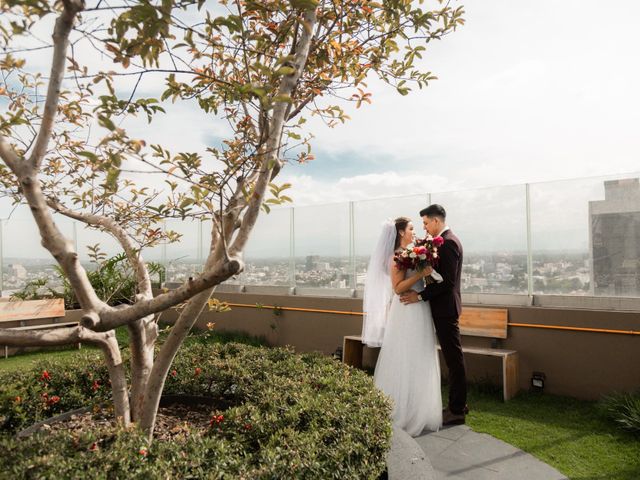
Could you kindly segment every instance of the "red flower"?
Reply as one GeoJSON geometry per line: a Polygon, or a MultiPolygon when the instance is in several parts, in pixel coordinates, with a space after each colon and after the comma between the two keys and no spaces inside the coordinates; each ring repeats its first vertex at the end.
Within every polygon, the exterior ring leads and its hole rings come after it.
{"type": "Polygon", "coordinates": [[[177,376],[177,372],[175,369],[171,371],[170,374],[172,377],[176,377],[177,376]]]}
{"type": "Polygon", "coordinates": [[[45,381],[49,381],[51,377],[48,371],[46,370],[44,370],[41,375],[40,380],[45,381]]]}
{"type": "Polygon", "coordinates": [[[219,424],[223,422],[224,420],[224,416],[222,415],[213,415],[210,420],[209,424],[210,426],[214,426],[215,424],[219,424]]]}
{"type": "Polygon", "coordinates": [[[196,367],[195,370],[195,376],[199,376],[201,374],[202,370],[200,367],[196,367]]]}
{"type": "Polygon", "coordinates": [[[47,400],[47,405],[52,405],[59,402],[60,401],[60,397],[56,395],[54,395],[47,400]]]}
{"type": "Polygon", "coordinates": [[[15,403],[21,403],[21,398],[20,396],[16,396],[14,400],[15,403]]]}
{"type": "Polygon", "coordinates": [[[142,456],[145,456],[145,458],[148,454],[148,449],[145,447],[141,447],[143,448],[140,448],[138,453],[142,456]]]}
{"type": "Polygon", "coordinates": [[[93,442],[89,448],[90,451],[94,451],[98,450],[98,447],[97,442],[93,442]]]}
{"type": "Polygon", "coordinates": [[[92,389],[94,392],[98,390],[100,387],[100,385],[98,381],[96,380],[94,380],[92,387],[92,389]]]}
{"type": "Polygon", "coordinates": [[[443,245],[444,241],[444,239],[440,236],[438,236],[433,238],[433,244],[437,247],[439,247],[443,245]]]}
{"type": "Polygon", "coordinates": [[[247,430],[251,430],[252,426],[252,425],[248,423],[244,425],[244,429],[247,430]]]}

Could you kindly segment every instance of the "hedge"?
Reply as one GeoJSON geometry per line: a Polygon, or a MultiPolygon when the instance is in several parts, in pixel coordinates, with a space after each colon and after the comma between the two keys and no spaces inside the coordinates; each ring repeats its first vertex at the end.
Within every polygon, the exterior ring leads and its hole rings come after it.
{"type": "Polygon", "coordinates": [[[329,358],[312,354],[296,354],[288,349],[255,347],[233,343],[212,345],[194,343],[183,349],[176,358],[165,387],[165,394],[184,394],[205,396],[215,399],[210,416],[217,418],[206,431],[179,441],[155,441],[149,446],[139,432],[110,429],[81,434],[75,433],[38,434],[22,440],[15,439],[11,432],[50,415],[84,406],[100,404],[109,399],[106,371],[96,353],[81,353],[71,361],[36,365],[28,370],[0,375],[0,418],[6,433],[0,437],[0,470],[17,478],[307,478],[361,479],[378,477],[385,467],[385,455],[390,446],[391,429],[389,401],[374,387],[370,377],[329,358]]]}

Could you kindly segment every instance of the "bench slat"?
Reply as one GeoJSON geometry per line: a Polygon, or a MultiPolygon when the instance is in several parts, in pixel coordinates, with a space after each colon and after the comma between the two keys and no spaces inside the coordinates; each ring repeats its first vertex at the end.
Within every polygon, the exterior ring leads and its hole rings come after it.
{"type": "Polygon", "coordinates": [[[10,330],[26,331],[31,330],[45,330],[59,328],[74,326],[78,326],[78,322],[65,322],[63,323],[58,323],[42,325],[37,325],[18,327],[14,327],[7,329],[10,330]]]}
{"type": "Polygon", "coordinates": [[[47,318],[57,318],[64,317],[65,313],[63,299],[47,299],[45,300],[18,301],[0,302],[0,323],[14,321],[31,320],[47,318]]]}
{"type": "Polygon", "coordinates": [[[463,307],[461,315],[459,319],[460,333],[463,335],[507,339],[508,309],[491,308],[463,307]]]}
{"type": "MultiPolygon", "coordinates": [[[[467,347],[463,346],[462,349],[464,353],[476,354],[483,355],[499,357],[504,357],[518,353],[514,350],[499,349],[476,347],[467,347]]],[[[440,345],[436,345],[439,350],[441,349],[440,345]]]]}

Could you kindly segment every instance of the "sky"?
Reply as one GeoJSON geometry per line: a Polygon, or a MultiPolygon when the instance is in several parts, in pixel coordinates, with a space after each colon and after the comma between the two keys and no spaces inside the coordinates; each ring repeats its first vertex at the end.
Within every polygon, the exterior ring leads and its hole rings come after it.
{"type": "Polygon", "coordinates": [[[283,175],[294,183],[294,199],[299,205],[433,191],[448,191],[500,185],[508,185],[637,171],[640,147],[640,90],[637,86],[640,75],[637,47],[640,43],[640,1],[616,1],[607,12],[600,1],[556,1],[472,0],[464,2],[466,25],[428,49],[423,62],[439,78],[427,88],[403,97],[388,89],[375,88],[372,105],[350,112],[354,120],[333,130],[318,128],[314,131],[317,160],[308,165],[292,167],[283,175]]]}
{"type": "MultiPolygon", "coordinates": [[[[348,201],[371,200],[356,204],[356,222],[364,216],[368,221],[359,225],[358,250],[366,250],[382,218],[415,212],[429,200],[438,201],[450,209],[453,221],[477,250],[502,248],[520,252],[526,246],[525,183],[532,183],[533,243],[545,248],[587,249],[588,243],[588,202],[604,198],[601,175],[622,177],[639,171],[640,63],[636,46],[640,45],[640,1],[622,0],[607,4],[590,0],[539,1],[509,0],[471,0],[464,2],[466,26],[428,47],[422,65],[439,77],[426,88],[403,97],[376,81],[368,82],[374,104],[357,109],[348,103],[345,108],[352,120],[331,130],[313,118],[307,124],[315,137],[312,144],[316,159],[304,165],[287,165],[280,180],[293,183],[290,193],[296,208],[296,232],[307,231],[307,253],[317,253],[325,248],[311,241],[320,232],[329,251],[348,253],[348,201]],[[415,197],[376,201],[370,199],[414,195],[415,197]],[[327,235],[327,224],[337,227],[335,234],[327,235]],[[563,179],[591,177],[571,182],[563,179]],[[310,206],[332,204],[323,208],[310,206]]],[[[151,126],[126,120],[131,135],[139,134],[151,142],[169,140],[176,150],[201,150],[220,141],[228,132],[226,124],[201,114],[191,104],[166,105],[168,114],[157,118],[151,126]]],[[[274,231],[283,237],[277,253],[287,253],[288,210],[263,219],[249,250],[272,252],[274,231]]],[[[141,95],[156,89],[159,78],[146,77],[140,86],[141,95]]],[[[306,242],[302,239],[296,240],[297,249],[306,242]]]]}

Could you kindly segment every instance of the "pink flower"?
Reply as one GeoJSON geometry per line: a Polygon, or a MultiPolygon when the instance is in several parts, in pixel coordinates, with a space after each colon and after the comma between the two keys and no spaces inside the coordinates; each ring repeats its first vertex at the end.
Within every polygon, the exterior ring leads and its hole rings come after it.
{"type": "Polygon", "coordinates": [[[433,238],[433,244],[437,247],[443,246],[444,240],[441,236],[436,236],[438,237],[433,238]]]}

